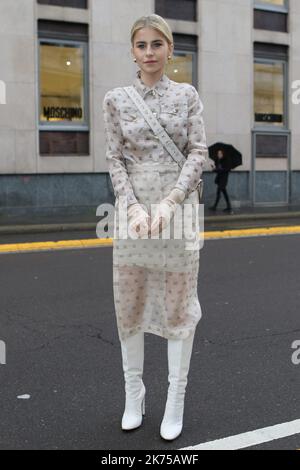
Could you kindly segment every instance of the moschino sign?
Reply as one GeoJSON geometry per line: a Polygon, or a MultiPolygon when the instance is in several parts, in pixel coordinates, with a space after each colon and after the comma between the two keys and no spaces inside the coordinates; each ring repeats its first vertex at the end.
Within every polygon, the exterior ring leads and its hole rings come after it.
{"type": "Polygon", "coordinates": [[[80,119],[81,119],[83,115],[83,111],[81,107],[76,108],[74,107],[44,107],[43,109],[43,113],[46,118],[49,119],[53,118],[68,119],[70,120],[75,118],[80,119]]]}

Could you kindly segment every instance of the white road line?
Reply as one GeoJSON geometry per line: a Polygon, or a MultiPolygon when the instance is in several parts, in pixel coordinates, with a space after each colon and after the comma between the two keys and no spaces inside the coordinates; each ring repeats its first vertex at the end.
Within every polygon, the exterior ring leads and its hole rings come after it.
{"type": "MultiPolygon", "coordinates": [[[[300,419],[272,426],[259,429],[252,431],[204,443],[194,446],[186,447],[179,450],[236,450],[257,445],[290,436],[300,433],[300,419]]],[[[300,436],[299,441],[300,443],[300,436]]]]}

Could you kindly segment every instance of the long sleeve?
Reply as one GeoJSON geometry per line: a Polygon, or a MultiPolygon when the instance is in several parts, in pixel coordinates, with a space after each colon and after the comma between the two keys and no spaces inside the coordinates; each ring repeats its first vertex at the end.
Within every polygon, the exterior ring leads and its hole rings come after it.
{"type": "Polygon", "coordinates": [[[196,189],[202,174],[204,165],[207,161],[208,149],[207,149],[205,129],[202,115],[203,109],[203,105],[198,93],[194,86],[190,85],[189,89],[190,95],[188,99],[188,111],[187,130],[188,134],[187,153],[187,159],[183,166],[175,187],[184,191],[187,197],[194,190],[196,189]]]}
{"type": "Polygon", "coordinates": [[[123,143],[123,137],[120,124],[118,111],[116,108],[114,103],[116,99],[113,96],[113,91],[111,90],[106,93],[103,102],[103,113],[104,127],[106,139],[106,160],[108,163],[108,168],[114,191],[115,196],[125,196],[127,199],[127,205],[133,204],[138,202],[134,193],[132,185],[130,181],[122,153],[123,143]]]}

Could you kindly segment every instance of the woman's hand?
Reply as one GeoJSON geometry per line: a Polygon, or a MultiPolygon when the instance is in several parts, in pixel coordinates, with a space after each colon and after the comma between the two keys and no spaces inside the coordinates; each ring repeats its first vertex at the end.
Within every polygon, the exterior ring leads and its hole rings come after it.
{"type": "Polygon", "coordinates": [[[177,188],[174,188],[167,197],[162,200],[158,206],[152,221],[151,226],[151,235],[157,235],[169,225],[174,215],[177,205],[184,201],[185,197],[185,192],[177,188]]]}
{"type": "Polygon", "coordinates": [[[145,236],[146,233],[148,237],[150,226],[150,218],[149,214],[145,211],[139,203],[134,203],[129,206],[127,210],[128,218],[128,230],[131,237],[135,239],[137,238],[141,238],[145,236]]]}

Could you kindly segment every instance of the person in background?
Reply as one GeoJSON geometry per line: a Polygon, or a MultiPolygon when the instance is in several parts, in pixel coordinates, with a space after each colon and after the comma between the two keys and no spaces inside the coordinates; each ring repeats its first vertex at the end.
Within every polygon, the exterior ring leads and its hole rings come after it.
{"type": "Polygon", "coordinates": [[[225,212],[233,213],[229,197],[226,188],[228,181],[229,170],[225,167],[224,162],[224,154],[222,150],[218,150],[217,156],[216,167],[214,171],[218,174],[215,179],[215,183],[217,186],[217,190],[216,199],[214,205],[210,207],[210,210],[216,211],[222,192],[226,201],[227,205],[226,209],[224,209],[224,213],[225,212]]]}

